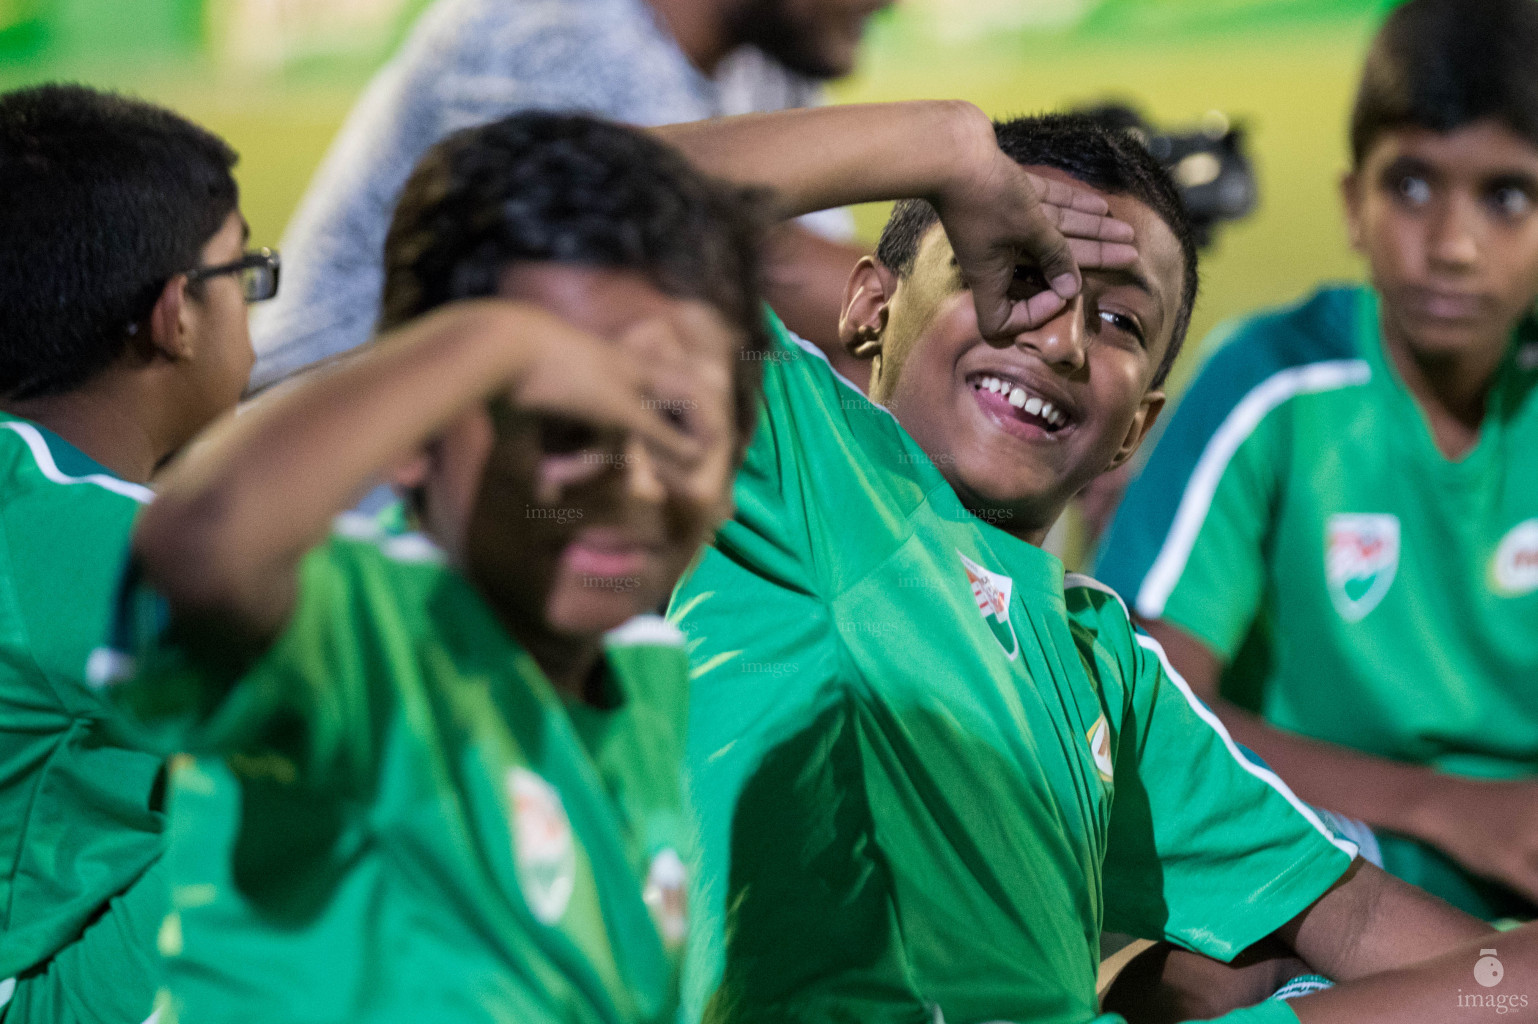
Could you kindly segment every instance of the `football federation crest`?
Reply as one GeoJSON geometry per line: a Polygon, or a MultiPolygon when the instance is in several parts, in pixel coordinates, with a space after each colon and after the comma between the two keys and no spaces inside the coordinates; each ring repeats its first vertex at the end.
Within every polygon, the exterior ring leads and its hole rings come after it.
{"type": "Polygon", "coordinates": [[[1538,519],[1529,519],[1512,528],[1504,537],[1497,548],[1491,568],[1495,590],[1507,596],[1517,596],[1529,593],[1538,588],[1538,519]]]}
{"type": "Polygon", "coordinates": [[[1109,729],[1103,713],[1091,728],[1086,735],[1096,769],[1102,781],[1106,783],[1113,783],[1113,772],[1114,768],[1111,756],[1109,729]]]}
{"type": "Polygon", "coordinates": [[[544,924],[553,925],[562,917],[574,892],[576,877],[576,851],[571,825],[558,792],[537,774],[522,767],[514,767],[508,773],[506,783],[509,802],[513,809],[514,853],[522,893],[534,916],[544,924]]]}
{"type": "Polygon", "coordinates": [[[1010,660],[1015,660],[1019,651],[1017,639],[1009,617],[1009,612],[1013,583],[1012,578],[989,570],[972,561],[958,551],[980,614],[997,642],[1010,660]]]}
{"type": "Polygon", "coordinates": [[[687,890],[687,870],[677,851],[670,847],[660,851],[652,859],[643,891],[643,899],[666,946],[676,949],[687,938],[689,925],[687,890]]]}
{"type": "Polygon", "coordinates": [[[1327,526],[1326,579],[1331,598],[1338,613],[1349,623],[1358,622],[1376,607],[1389,589],[1396,575],[1400,554],[1400,523],[1396,516],[1389,514],[1338,514],[1330,517],[1327,526]]]}

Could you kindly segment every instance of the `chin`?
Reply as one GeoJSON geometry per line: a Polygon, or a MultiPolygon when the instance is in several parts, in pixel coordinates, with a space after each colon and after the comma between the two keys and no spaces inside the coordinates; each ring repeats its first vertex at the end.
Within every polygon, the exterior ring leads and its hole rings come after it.
{"type": "Polygon", "coordinates": [[[575,637],[590,637],[600,635],[618,627],[635,616],[655,608],[655,604],[647,605],[636,590],[619,589],[607,591],[596,588],[584,588],[583,592],[556,594],[547,606],[545,616],[548,627],[557,634],[575,637]]]}

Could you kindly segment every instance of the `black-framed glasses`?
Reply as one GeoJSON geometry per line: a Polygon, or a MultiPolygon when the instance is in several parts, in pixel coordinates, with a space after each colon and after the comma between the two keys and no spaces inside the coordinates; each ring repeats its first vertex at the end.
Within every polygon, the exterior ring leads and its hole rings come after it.
{"type": "Polygon", "coordinates": [[[272,298],[278,291],[281,263],[279,253],[267,248],[261,248],[246,253],[241,259],[230,263],[195,269],[187,273],[188,282],[197,281],[225,274],[237,274],[245,300],[249,304],[272,298]]]}

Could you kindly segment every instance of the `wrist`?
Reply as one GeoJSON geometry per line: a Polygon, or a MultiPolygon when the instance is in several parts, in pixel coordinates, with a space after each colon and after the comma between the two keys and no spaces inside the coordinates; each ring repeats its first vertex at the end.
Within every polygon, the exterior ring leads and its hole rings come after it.
{"type": "Polygon", "coordinates": [[[550,343],[553,333],[572,330],[565,323],[536,305],[499,298],[478,298],[453,302],[428,315],[422,322],[423,335],[415,341],[440,374],[456,368],[488,394],[513,388],[534,361],[537,348],[550,343]]]}
{"type": "Polygon", "coordinates": [[[938,208],[943,206],[949,198],[974,192],[993,170],[999,154],[997,139],[991,119],[975,104],[959,100],[935,101],[935,115],[939,121],[934,137],[943,139],[948,143],[936,151],[944,158],[944,165],[938,170],[935,187],[927,198],[938,208]]]}

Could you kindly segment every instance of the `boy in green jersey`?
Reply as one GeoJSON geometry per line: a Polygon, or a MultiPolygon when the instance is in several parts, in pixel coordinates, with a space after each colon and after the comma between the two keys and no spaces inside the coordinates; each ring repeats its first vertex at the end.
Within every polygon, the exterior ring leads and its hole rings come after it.
{"type": "MultiPolygon", "coordinates": [[[[757,416],[756,377],[770,348],[758,301],[755,222],[738,192],[708,182],[655,139],[589,118],[527,114],[457,134],[435,148],[406,185],[388,241],[383,326],[396,328],[364,354],[255,406],[172,466],[135,532],[135,561],[149,587],[128,587],[117,649],[137,662],[119,696],[165,748],[227,753],[228,769],[201,755],[175,775],[169,867],[174,908],[160,936],[169,959],[168,1017],[183,1021],[665,1021],[675,1012],[693,829],[680,801],[687,685],[685,656],[671,626],[639,614],[658,607],[730,507],[730,477],[757,416]],[[370,537],[353,525],[326,541],[331,516],[395,464],[427,536],[370,537]]],[[[1061,246],[1034,206],[1020,220],[1061,246]]]]}
{"type": "MultiPolygon", "coordinates": [[[[697,904],[687,1009],[712,1021],[1024,1021],[1081,1024],[1099,1017],[1094,982],[1102,927],[1157,938],[1228,960],[1270,935],[1338,980],[1395,969],[1489,934],[1481,924],[1368,866],[1268,770],[1243,754],[1106,587],[1071,575],[1037,545],[1066,503],[1092,476],[1129,458],[1163,402],[1158,386],[1178,346],[1196,289],[1190,231],[1168,178],[1135,142],[1072,117],[1025,120],[994,128],[976,112],[955,112],[964,129],[869,132],[854,110],[797,114],[805,137],[775,138],[776,116],[718,128],[721,173],[780,183],[794,211],[800,198],[867,199],[827,184],[895,173],[937,151],[955,155],[934,181],[909,180],[932,203],[899,204],[877,253],[850,277],[842,332],[854,351],[874,360],[870,402],[835,375],[813,349],[781,331],[765,365],[764,416],[737,483],[735,516],[675,594],[671,615],[689,637],[696,666],[688,750],[708,889],[697,904]],[[1066,304],[1034,261],[995,244],[955,198],[993,191],[995,219],[1011,215],[1002,183],[1013,180],[1086,188],[1136,233],[1136,253],[1098,261],[1066,304]],[[1002,301],[980,289],[996,278],[999,255],[1016,279],[1002,301]]],[[[1335,990],[1237,1013],[1234,1020],[1441,1022],[1472,961],[1442,962],[1422,976],[1335,990]]],[[[1269,993],[1274,960],[1240,979],[1269,993]]],[[[1126,247],[1102,239],[1097,255],[1126,247]]]]}
{"type": "Polygon", "coordinates": [[[1371,286],[1326,287],[1300,303],[1220,329],[1212,358],[1193,384],[1116,519],[1098,559],[1101,576],[1127,596],[1197,693],[1307,800],[1367,823],[1359,837],[1386,869],[1483,917],[1532,917],[1538,894],[1538,517],[1538,198],[1538,5],[1529,0],[1413,0],[1390,15],[1367,59],[1351,127],[1352,167],[1343,184],[1350,238],[1369,264],[1371,286]]]}
{"type": "Polygon", "coordinates": [[[151,1014],[157,976],[154,937],[168,897],[157,863],[162,847],[161,758],[127,747],[113,732],[111,710],[86,684],[84,668],[111,605],[131,526],[155,469],[215,417],[236,405],[253,362],[245,305],[275,292],[277,258],[267,251],[242,256],[246,230],[231,169],[237,157],[219,138],[159,107],[75,86],[43,86],[0,95],[0,434],[0,1011],[7,1024],[89,1022],[137,1024],[151,1014]]]}
{"type": "Polygon", "coordinates": [[[753,407],[756,361],[742,357],[764,348],[757,287],[757,218],[745,193],[706,181],[676,154],[638,132],[584,117],[526,114],[455,134],[432,150],[406,184],[387,243],[384,336],[364,353],[258,402],[171,466],[133,533],[134,578],[125,588],[109,675],[151,745],[192,752],[173,775],[167,871],[173,904],[160,935],[168,976],[162,1021],[551,1020],[666,1021],[676,1005],[676,956],[685,932],[690,833],[679,786],[688,677],[676,631],[651,615],[728,507],[730,474],[753,407]],[[385,475],[406,489],[423,534],[389,534],[338,513],[385,475]]]}

